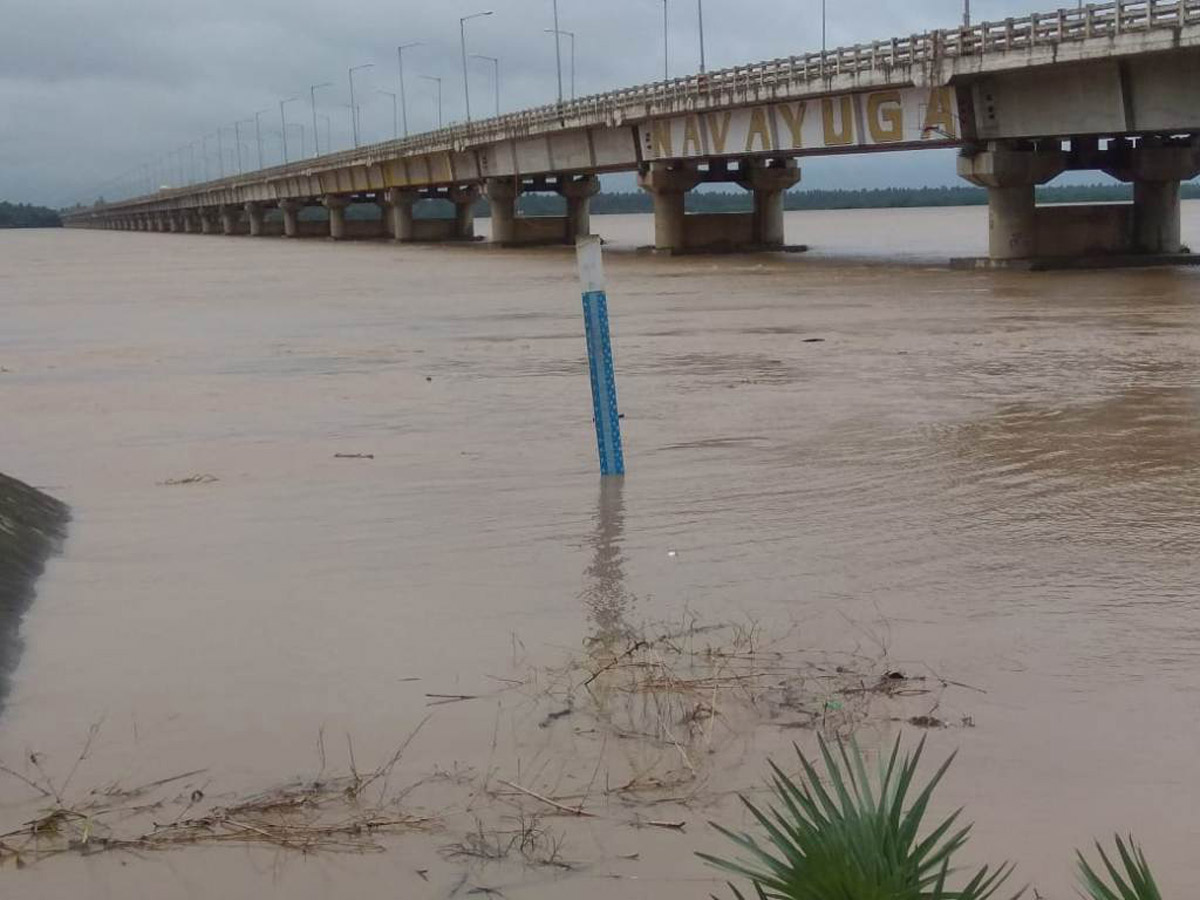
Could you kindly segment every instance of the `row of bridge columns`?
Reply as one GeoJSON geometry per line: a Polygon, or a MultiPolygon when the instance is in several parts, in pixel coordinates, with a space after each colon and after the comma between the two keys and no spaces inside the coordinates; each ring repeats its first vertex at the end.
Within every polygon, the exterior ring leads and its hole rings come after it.
{"type": "MultiPolygon", "coordinates": [[[[1032,259],[1118,255],[1175,255],[1183,251],[1180,223],[1180,182],[1200,176],[1200,139],[1109,140],[1103,148],[1096,139],[1074,139],[1067,150],[1061,141],[992,143],[964,149],[958,161],[959,175],[989,192],[989,257],[995,262],[1032,259]],[[1068,170],[1099,170],[1133,185],[1133,203],[1038,206],[1035,189],[1068,170]]],[[[596,175],[563,175],[539,178],[491,178],[482,184],[420,190],[396,188],[354,197],[339,195],[163,212],[134,213],[106,220],[103,226],[141,230],[264,235],[268,209],[280,209],[285,237],[297,237],[315,230],[300,217],[304,207],[320,203],[328,212],[328,237],[339,240],[356,235],[345,214],[351,202],[375,202],[381,209],[379,232],[400,242],[474,239],[474,208],[482,193],[491,207],[492,242],[504,246],[543,243],[570,243],[590,230],[590,201],[600,188],[596,175]],[[519,197],[526,192],[554,192],[566,199],[565,216],[520,216],[519,197]],[[450,201],[455,211],[452,219],[420,219],[413,214],[417,203],[434,198],[450,201]]],[[[639,172],[638,184],[653,197],[656,248],[674,253],[720,249],[778,249],[784,247],[784,193],[801,179],[795,160],[782,159],[652,163],[639,172]],[[702,184],[735,183],[751,193],[754,202],[750,213],[688,214],[686,196],[702,184]]]]}
{"type": "MultiPolygon", "coordinates": [[[[267,233],[267,213],[276,207],[282,214],[282,235],[292,238],[311,232],[301,214],[306,207],[320,204],[328,213],[328,237],[338,240],[353,236],[345,212],[353,202],[373,202],[381,208],[379,232],[400,242],[474,239],[474,206],[482,194],[490,205],[492,242],[502,246],[575,242],[576,237],[590,233],[590,203],[601,187],[596,175],[565,175],[539,178],[490,178],[480,186],[469,184],[447,188],[419,190],[395,188],[364,196],[328,195],[317,198],[249,202],[183,210],[134,213],[109,220],[102,226],[130,230],[260,236],[267,233]],[[556,193],[566,200],[564,216],[521,216],[518,201],[523,193],[556,193]],[[420,219],[413,214],[418,202],[433,199],[449,200],[455,210],[452,219],[420,219]]],[[[801,179],[794,159],[693,164],[653,164],[639,176],[639,185],[653,196],[656,220],[655,248],[675,252],[743,248],[783,248],[783,193],[801,179]],[[736,183],[753,194],[753,210],[749,213],[687,214],[685,195],[702,183],[736,183]]]]}

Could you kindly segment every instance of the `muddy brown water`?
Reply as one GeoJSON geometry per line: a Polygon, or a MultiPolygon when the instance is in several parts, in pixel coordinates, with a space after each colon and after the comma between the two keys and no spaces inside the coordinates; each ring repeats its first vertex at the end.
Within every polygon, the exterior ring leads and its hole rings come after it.
{"type": "MultiPolygon", "coordinates": [[[[442,771],[448,805],[456,775],[489,769],[519,781],[551,751],[531,743],[556,728],[570,746],[570,716],[491,756],[503,702],[490,694],[516,661],[550,659],[626,622],[758,620],[768,632],[793,622],[809,647],[887,652],[889,664],[970,684],[941,711],[976,726],[927,732],[935,754],[960,750],[940,805],[965,804],[977,824],[971,858],[1012,859],[1045,896],[1070,897],[1071,851],[1094,837],[1131,829],[1145,845],[1167,894],[1184,894],[1200,877],[1200,764],[1200,271],[1162,269],[1087,273],[959,273],[938,266],[946,257],[982,252],[986,213],[965,209],[788,214],[788,238],[814,245],[809,256],[647,257],[632,252],[652,231],[648,217],[596,217],[594,227],[609,240],[610,301],[629,477],[602,491],[596,471],[577,288],[571,252],[71,231],[0,234],[0,468],[71,504],[71,538],[40,581],[0,731],[0,758],[13,766],[33,751],[59,776],[71,768],[92,722],[103,725],[72,789],[135,782],[205,767],[214,785],[250,790],[314,769],[318,731],[340,750],[351,733],[358,759],[383,759],[428,711],[426,692],[487,696],[438,708],[403,760],[404,779],[442,771]],[[202,473],[210,483],[164,485],[202,473]]],[[[459,806],[439,832],[390,838],[386,854],[302,858],[277,851],[218,848],[136,856],[67,857],[0,874],[3,897],[453,897],[486,887],[513,898],[695,898],[717,887],[691,851],[725,849],[704,820],[743,821],[726,796],[706,808],[668,810],[688,821],[684,832],[549,818],[577,871],[449,859],[443,850],[468,814],[459,806]]],[[[714,794],[757,784],[762,756],[812,733],[766,731],[712,785],[714,794]]],[[[38,807],[22,784],[0,780],[0,817],[9,828],[38,807]]],[[[1186,203],[1185,233],[1200,246],[1200,204],[1186,203]]],[[[884,722],[872,727],[875,742],[917,730],[884,722]]],[[[420,802],[436,812],[441,788],[434,783],[420,802]]]]}

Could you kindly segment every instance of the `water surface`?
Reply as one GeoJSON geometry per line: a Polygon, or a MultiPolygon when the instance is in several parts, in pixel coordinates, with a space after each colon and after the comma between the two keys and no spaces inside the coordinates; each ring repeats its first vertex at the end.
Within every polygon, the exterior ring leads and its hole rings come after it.
{"type": "MultiPolygon", "coordinates": [[[[263,784],[312,768],[316,732],[352,733],[360,756],[382,755],[426,713],[425,692],[476,693],[523,652],[549,656],[625,622],[681,615],[800,623],[814,646],[886,648],[895,662],[983,688],[957,700],[976,727],[930,734],[936,752],[962,748],[942,802],[967,805],[978,823],[976,856],[1015,859],[1046,896],[1068,896],[1072,849],[1113,830],[1135,830],[1160,870],[1165,892],[1179,894],[1197,882],[1200,716],[1200,270],[1045,273],[952,273],[935,262],[983,251],[986,211],[941,209],[788,214],[788,240],[812,244],[812,254],[661,258],[633,253],[652,234],[649,217],[595,217],[593,227],[609,240],[610,305],[630,475],[617,490],[597,479],[578,295],[571,252],[75,231],[0,234],[0,457],[5,468],[67,500],[76,516],[66,553],[51,564],[23,629],[27,646],[0,729],[0,759],[38,751],[67,770],[93,721],[103,734],[76,778],[88,785],[207,767],[221,782],[263,784]],[[216,482],[166,486],[198,473],[216,482]]],[[[385,856],[293,861],[234,850],[127,859],[62,860],[5,876],[5,897],[450,896],[462,867],[439,857],[433,836],[401,841],[385,856]]],[[[720,848],[697,811],[684,835],[586,827],[569,849],[591,865],[578,874],[471,875],[513,897],[694,898],[715,889],[690,851],[720,848]]],[[[493,707],[464,703],[441,712],[411,749],[410,770],[486,765],[493,707]]],[[[23,811],[20,785],[0,784],[5,815],[23,811]]],[[[1200,245],[1200,204],[1186,203],[1185,237],[1200,245]]],[[[758,779],[750,770],[730,774],[732,788],[758,779]]]]}

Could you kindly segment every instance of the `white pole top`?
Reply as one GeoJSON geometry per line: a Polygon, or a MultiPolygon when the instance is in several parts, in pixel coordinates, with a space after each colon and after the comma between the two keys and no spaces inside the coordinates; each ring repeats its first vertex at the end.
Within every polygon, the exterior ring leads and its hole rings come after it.
{"type": "Polygon", "coordinates": [[[577,238],[577,259],[580,279],[584,293],[595,292],[601,292],[605,290],[605,281],[602,257],[602,242],[600,237],[595,235],[587,235],[577,238]]]}

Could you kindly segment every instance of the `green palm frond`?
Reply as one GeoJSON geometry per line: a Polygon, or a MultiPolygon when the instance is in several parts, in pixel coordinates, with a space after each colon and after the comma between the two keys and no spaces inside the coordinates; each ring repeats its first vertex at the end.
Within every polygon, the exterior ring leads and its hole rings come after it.
{"type": "MultiPolygon", "coordinates": [[[[961,810],[954,812],[922,836],[922,828],[932,795],[954,758],[950,757],[923,787],[916,788],[916,774],[924,748],[923,740],[912,754],[901,757],[899,738],[873,780],[856,743],[829,745],[822,739],[819,746],[826,778],[823,782],[814,764],[796,747],[803,779],[799,784],[771,762],[771,803],[763,809],[743,797],[743,803],[765,833],[765,840],[712,824],[742,850],[742,856],[731,860],[698,853],[703,860],[729,874],[750,880],[759,900],[989,900],[1010,877],[1012,866],[982,867],[958,891],[947,888],[947,881],[954,872],[950,861],[966,842],[972,826],[958,824],[961,810]]],[[[735,899],[746,900],[732,884],[735,899]]]]}
{"type": "Polygon", "coordinates": [[[1104,869],[1111,880],[1111,884],[1107,882],[1091,866],[1081,852],[1077,852],[1079,876],[1086,897],[1096,900],[1163,900],[1142,850],[1130,835],[1127,845],[1118,834],[1115,839],[1119,859],[1124,871],[1119,870],[1098,841],[1096,847],[1104,869]]]}

